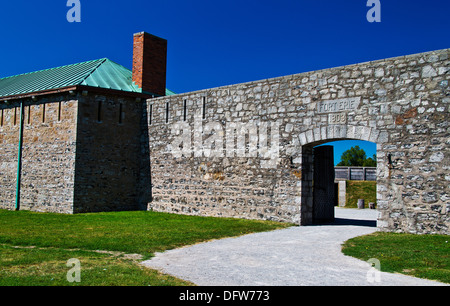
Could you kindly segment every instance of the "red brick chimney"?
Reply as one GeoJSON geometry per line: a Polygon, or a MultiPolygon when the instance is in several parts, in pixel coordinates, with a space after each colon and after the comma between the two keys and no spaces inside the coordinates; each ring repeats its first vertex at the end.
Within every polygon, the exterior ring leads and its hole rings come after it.
{"type": "Polygon", "coordinates": [[[132,81],[141,89],[143,93],[148,93],[161,96],[166,96],[166,76],[167,54],[167,40],[155,36],[144,32],[134,34],[132,81]]]}

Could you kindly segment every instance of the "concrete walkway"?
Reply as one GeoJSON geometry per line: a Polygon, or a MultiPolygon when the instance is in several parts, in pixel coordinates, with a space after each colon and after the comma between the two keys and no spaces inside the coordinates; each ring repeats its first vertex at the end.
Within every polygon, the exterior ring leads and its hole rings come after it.
{"type": "Polygon", "coordinates": [[[336,222],[332,225],[296,227],[270,232],[252,234],[240,237],[218,240],[156,254],[154,258],[143,263],[146,266],[194,283],[200,286],[342,286],[354,286],[375,285],[388,286],[392,285],[403,286],[415,286],[444,285],[437,282],[419,279],[403,275],[380,272],[374,270],[369,263],[343,255],[341,251],[341,243],[353,237],[372,233],[377,230],[376,225],[377,212],[373,210],[364,210],[336,208],[336,222]]]}

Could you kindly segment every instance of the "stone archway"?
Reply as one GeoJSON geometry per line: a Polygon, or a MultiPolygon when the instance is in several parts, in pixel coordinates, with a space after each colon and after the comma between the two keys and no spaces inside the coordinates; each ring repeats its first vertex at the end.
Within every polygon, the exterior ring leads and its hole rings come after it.
{"type": "Polygon", "coordinates": [[[330,142],[341,140],[360,140],[369,141],[377,144],[377,180],[388,176],[389,168],[387,164],[386,155],[383,150],[383,144],[387,142],[388,137],[387,132],[377,130],[377,129],[365,126],[341,125],[329,125],[321,128],[310,129],[302,133],[298,137],[298,142],[300,146],[298,150],[302,153],[300,158],[301,162],[300,166],[302,174],[302,178],[301,185],[299,189],[299,193],[301,198],[301,225],[309,225],[314,223],[314,190],[313,186],[314,172],[314,147],[330,142]]]}

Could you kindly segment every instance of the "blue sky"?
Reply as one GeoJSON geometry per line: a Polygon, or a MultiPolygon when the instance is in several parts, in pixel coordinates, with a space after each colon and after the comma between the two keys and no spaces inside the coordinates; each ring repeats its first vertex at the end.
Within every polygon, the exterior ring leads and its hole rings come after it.
{"type": "Polygon", "coordinates": [[[376,144],[375,144],[371,142],[355,140],[348,140],[344,141],[340,141],[332,142],[324,144],[324,145],[333,146],[334,160],[335,165],[336,165],[341,161],[341,157],[344,152],[349,149],[353,146],[358,146],[363,149],[366,153],[367,158],[368,157],[373,157],[374,153],[376,156],[376,144]]]}
{"type": "MultiPolygon", "coordinates": [[[[66,0],[33,0],[0,1],[0,36],[2,42],[0,52],[0,77],[106,57],[126,67],[131,69],[133,33],[145,31],[167,39],[169,44],[167,87],[179,93],[345,65],[450,47],[450,0],[381,0],[381,23],[369,23],[366,18],[367,10],[367,0],[276,0],[229,0],[225,1],[183,0],[139,0],[117,1],[81,0],[81,23],[69,23],[66,18],[68,9],[66,0]]],[[[363,146],[371,157],[375,146],[363,146]]]]}

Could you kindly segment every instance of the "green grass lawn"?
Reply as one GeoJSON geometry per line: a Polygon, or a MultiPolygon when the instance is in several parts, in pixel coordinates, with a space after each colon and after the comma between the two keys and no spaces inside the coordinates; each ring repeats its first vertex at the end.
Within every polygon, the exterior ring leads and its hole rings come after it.
{"type": "Polygon", "coordinates": [[[67,282],[66,275],[70,269],[65,265],[70,258],[80,259],[82,286],[125,285],[135,286],[148,285],[156,286],[167,285],[192,285],[188,283],[143,267],[138,264],[140,260],[151,257],[153,253],[210,240],[284,228],[293,225],[274,222],[236,219],[187,216],[152,212],[125,212],[71,215],[47,214],[22,211],[17,212],[0,210],[0,285],[6,286],[11,285],[53,285],[57,286],[74,285],[67,282]],[[130,258],[125,254],[140,254],[141,258],[130,258]],[[96,251],[109,251],[115,253],[100,253],[96,251]]]}
{"type": "MultiPolygon", "coordinates": [[[[71,215],[45,214],[22,211],[16,212],[0,210],[0,286],[69,286],[73,285],[90,286],[187,286],[192,284],[141,266],[139,262],[150,257],[157,252],[214,239],[285,228],[293,225],[273,222],[236,219],[196,217],[152,212],[127,212],[71,215]],[[68,259],[77,258],[81,264],[81,283],[69,283],[66,277],[71,267],[66,266],[68,259]]],[[[366,261],[371,258],[380,259],[382,271],[402,273],[424,278],[450,283],[450,235],[422,235],[383,233],[376,233],[370,235],[352,238],[343,245],[343,253],[366,261]]]]}
{"type": "MultiPolygon", "coordinates": [[[[375,233],[367,236],[358,237],[351,239],[344,244],[343,249],[343,253],[366,261],[371,258],[375,258],[381,261],[381,270],[387,272],[393,272],[450,283],[450,236],[446,235],[423,235],[388,233],[375,233]]],[[[365,199],[365,208],[368,208],[368,203],[372,202],[376,203],[376,182],[368,181],[347,181],[347,191],[346,208],[357,208],[357,203],[358,199],[365,199]]]]}
{"type": "Polygon", "coordinates": [[[130,259],[122,254],[116,255],[80,250],[69,250],[54,248],[45,248],[35,247],[31,248],[15,247],[8,245],[0,245],[0,286],[73,286],[77,285],[86,286],[187,286],[192,284],[141,266],[135,259],[130,259]],[[67,279],[67,275],[73,266],[66,266],[68,260],[74,258],[79,260],[81,265],[80,269],[81,283],[70,283],[67,279]]]}
{"type": "Polygon", "coordinates": [[[366,261],[372,258],[376,258],[380,261],[381,271],[390,272],[395,272],[428,279],[442,281],[440,282],[450,283],[450,235],[422,235],[378,232],[373,234],[353,238],[347,241],[343,246],[343,253],[366,261]]]}
{"type": "Polygon", "coordinates": [[[368,208],[370,202],[376,203],[376,181],[349,181],[349,179],[346,183],[346,208],[357,208],[358,199],[365,199],[365,208],[368,208]]]}

